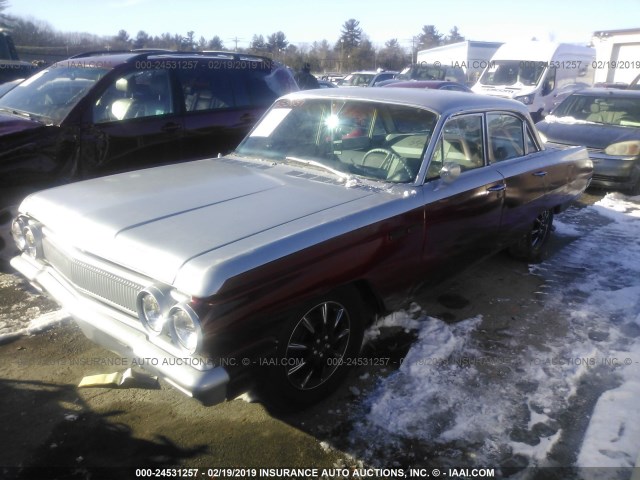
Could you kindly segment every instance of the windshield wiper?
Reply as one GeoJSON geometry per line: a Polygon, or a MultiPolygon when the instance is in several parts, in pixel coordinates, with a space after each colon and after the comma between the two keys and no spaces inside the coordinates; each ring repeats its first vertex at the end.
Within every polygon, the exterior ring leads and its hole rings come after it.
{"type": "Polygon", "coordinates": [[[295,157],[287,156],[285,160],[313,166],[323,169],[332,173],[346,180],[350,180],[351,176],[348,174],[326,165],[318,161],[306,159],[303,159],[295,157]]]}
{"type": "Polygon", "coordinates": [[[36,119],[35,115],[28,112],[13,109],[4,107],[0,107],[0,111],[7,112],[13,115],[32,120],[36,119]]]}

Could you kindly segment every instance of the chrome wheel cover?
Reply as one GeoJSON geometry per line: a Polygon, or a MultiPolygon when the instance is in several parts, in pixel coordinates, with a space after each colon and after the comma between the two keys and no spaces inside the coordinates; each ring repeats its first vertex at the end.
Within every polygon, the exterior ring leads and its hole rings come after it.
{"type": "Polygon", "coordinates": [[[351,319],[345,307],[337,302],[328,301],[312,307],[298,322],[293,329],[288,341],[284,355],[283,362],[287,378],[292,386],[300,390],[311,390],[324,384],[344,362],[344,357],[349,345],[351,330],[351,319]]]}

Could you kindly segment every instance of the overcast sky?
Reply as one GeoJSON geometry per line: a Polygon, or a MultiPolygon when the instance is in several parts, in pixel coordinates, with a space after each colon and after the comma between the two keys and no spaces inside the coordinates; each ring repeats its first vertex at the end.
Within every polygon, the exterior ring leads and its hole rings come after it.
{"type": "Polygon", "coordinates": [[[5,13],[46,21],[55,29],[65,32],[88,32],[100,35],[115,35],[123,28],[133,38],[141,29],[152,35],[195,32],[195,38],[220,36],[227,48],[233,48],[236,39],[239,47],[247,47],[254,34],[268,35],[283,30],[289,42],[297,45],[325,39],[334,44],[339,37],[342,24],[350,18],[355,18],[375,46],[383,46],[385,41],[396,37],[404,47],[411,46],[411,37],[420,33],[423,25],[435,25],[439,32],[446,34],[455,24],[462,35],[471,40],[496,41],[537,38],[541,40],[588,43],[593,31],[633,28],[640,28],[640,0],[533,0],[529,2],[509,0],[394,0],[388,1],[364,0],[248,0],[236,1],[196,0],[9,0],[5,13]]]}

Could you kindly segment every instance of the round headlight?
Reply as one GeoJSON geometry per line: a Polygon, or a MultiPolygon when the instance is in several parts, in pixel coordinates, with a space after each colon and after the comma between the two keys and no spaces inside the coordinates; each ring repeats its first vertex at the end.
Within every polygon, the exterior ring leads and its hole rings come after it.
{"type": "Polygon", "coordinates": [[[199,349],[202,337],[202,332],[199,320],[194,311],[188,305],[175,305],[170,311],[169,315],[175,336],[180,346],[189,353],[193,354],[199,349]]]}
{"type": "Polygon", "coordinates": [[[24,234],[25,223],[22,218],[16,218],[12,223],[11,230],[11,234],[18,248],[21,252],[25,250],[26,246],[26,240],[24,234]]]}
{"type": "Polygon", "coordinates": [[[159,304],[156,298],[149,293],[145,293],[142,297],[141,302],[141,307],[143,316],[143,320],[147,327],[148,327],[153,331],[158,333],[162,330],[163,320],[162,312],[159,304]]]}
{"type": "Polygon", "coordinates": [[[35,259],[42,256],[42,244],[40,232],[35,226],[31,225],[24,227],[23,236],[25,241],[25,245],[24,250],[28,255],[35,259]]]}
{"type": "Polygon", "coordinates": [[[139,319],[150,333],[157,335],[163,331],[166,317],[166,313],[173,302],[170,295],[159,288],[152,286],[140,292],[137,301],[139,319]]]}

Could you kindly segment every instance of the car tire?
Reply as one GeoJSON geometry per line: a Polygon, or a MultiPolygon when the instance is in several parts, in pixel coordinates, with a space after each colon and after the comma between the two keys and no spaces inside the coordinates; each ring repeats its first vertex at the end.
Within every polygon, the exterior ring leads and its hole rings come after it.
{"type": "Polygon", "coordinates": [[[261,375],[262,379],[259,393],[268,405],[279,410],[304,408],[323,399],[336,390],[347,374],[350,367],[359,355],[364,333],[364,309],[360,296],[351,289],[332,293],[318,298],[296,309],[285,322],[278,336],[278,344],[275,356],[261,375]]]}
{"type": "Polygon", "coordinates": [[[509,251],[511,255],[517,258],[525,260],[531,263],[536,263],[540,262],[546,258],[548,254],[548,241],[551,235],[553,228],[553,211],[549,209],[544,209],[536,218],[533,223],[532,227],[527,234],[522,237],[519,242],[510,247],[509,251]]]}

